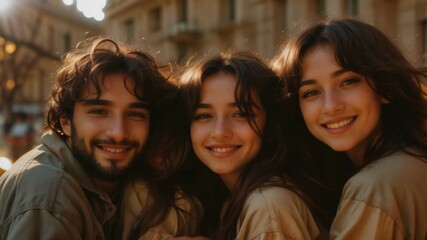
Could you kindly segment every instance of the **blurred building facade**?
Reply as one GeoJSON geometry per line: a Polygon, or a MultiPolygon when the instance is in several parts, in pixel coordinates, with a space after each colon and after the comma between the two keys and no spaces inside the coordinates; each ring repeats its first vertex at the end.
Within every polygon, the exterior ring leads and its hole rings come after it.
{"type": "MultiPolygon", "coordinates": [[[[35,105],[41,108],[51,90],[51,81],[54,76],[62,56],[79,42],[91,36],[106,35],[118,40],[134,44],[149,52],[161,61],[179,63],[192,57],[196,57],[232,48],[257,52],[262,57],[269,59],[274,56],[282,42],[295,31],[318,20],[330,18],[355,17],[377,26],[392,38],[415,64],[427,64],[427,0],[155,0],[109,0],[106,9],[106,19],[102,22],[86,19],[74,6],[65,6],[61,0],[9,0],[13,5],[6,11],[0,13],[0,75],[4,77],[0,93],[0,97],[15,88],[20,88],[15,97],[15,104],[20,105],[35,105]],[[22,86],[15,81],[13,72],[5,72],[15,67],[16,72],[29,71],[23,76],[26,80],[22,86]],[[9,66],[10,59],[15,59],[15,65],[9,66]],[[26,61],[27,65],[16,65],[26,61]]],[[[0,107],[6,103],[0,100],[0,107]]]]}
{"type": "Polygon", "coordinates": [[[194,56],[200,56],[221,50],[232,48],[253,51],[268,59],[272,57],[279,48],[281,42],[294,31],[318,20],[330,18],[353,17],[363,20],[376,26],[389,35],[415,64],[423,63],[427,49],[427,0],[155,0],[110,0],[106,12],[105,28],[107,35],[119,40],[133,43],[152,53],[157,58],[163,61],[182,61],[194,56]]]}
{"type": "MultiPolygon", "coordinates": [[[[65,6],[61,0],[9,0],[9,5],[7,9],[1,9],[0,16],[0,72],[2,78],[0,95],[1,99],[12,91],[16,91],[13,109],[17,111],[37,112],[41,110],[51,92],[51,83],[61,59],[64,54],[89,35],[98,35],[103,32],[101,24],[83,17],[74,6],[65,6]],[[7,46],[15,46],[10,51],[7,46]]],[[[1,101],[0,106],[8,103],[1,101]]]]}
{"type": "Polygon", "coordinates": [[[52,82],[62,58],[66,52],[75,47],[77,43],[89,37],[103,34],[103,28],[101,23],[87,19],[73,6],[65,6],[61,0],[0,0],[0,156],[11,156],[12,145],[6,143],[7,132],[14,121],[14,116],[18,113],[24,113],[28,115],[28,121],[34,126],[34,144],[39,144],[41,131],[43,124],[43,118],[42,114],[47,98],[51,94],[52,82]],[[11,94],[15,95],[11,99],[11,94]]]}

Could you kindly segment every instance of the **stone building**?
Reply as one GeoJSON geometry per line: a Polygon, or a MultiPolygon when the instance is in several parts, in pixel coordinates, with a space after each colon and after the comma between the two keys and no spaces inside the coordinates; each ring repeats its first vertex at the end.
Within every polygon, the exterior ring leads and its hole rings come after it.
{"type": "MultiPolygon", "coordinates": [[[[157,59],[167,62],[178,62],[231,48],[253,51],[268,59],[274,56],[280,45],[292,32],[320,19],[347,17],[355,17],[373,24],[389,35],[403,50],[415,64],[424,64],[427,50],[427,0],[155,0],[109,0],[106,9],[106,18],[102,23],[87,19],[73,6],[65,6],[61,0],[1,0],[8,1],[13,5],[6,10],[0,8],[0,76],[3,69],[10,69],[5,63],[12,58],[31,59],[35,54],[40,56],[30,68],[20,68],[28,71],[25,83],[21,86],[14,82],[13,76],[7,76],[3,83],[7,90],[17,87],[21,88],[15,99],[18,105],[35,105],[41,107],[50,93],[51,87],[50,83],[58,66],[58,60],[71,48],[89,36],[106,35],[118,40],[132,43],[153,54],[157,59]],[[16,40],[15,50],[12,49],[16,40]]],[[[0,92],[0,97],[6,92],[0,92]]],[[[6,104],[0,101],[0,106],[6,104]]]]}
{"type": "Polygon", "coordinates": [[[320,19],[347,17],[355,17],[377,26],[391,37],[404,51],[415,64],[423,63],[427,45],[427,0],[158,0],[154,1],[146,0],[110,0],[106,10],[105,30],[108,35],[118,40],[134,43],[155,55],[159,59],[165,61],[182,61],[194,56],[198,56],[230,48],[235,48],[257,52],[262,56],[268,59],[274,55],[282,41],[294,31],[320,19]]]}

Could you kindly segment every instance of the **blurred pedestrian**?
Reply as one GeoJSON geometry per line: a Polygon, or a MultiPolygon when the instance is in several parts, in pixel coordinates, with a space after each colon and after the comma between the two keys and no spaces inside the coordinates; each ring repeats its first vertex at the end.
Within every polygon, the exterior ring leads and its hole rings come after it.
{"type": "Polygon", "coordinates": [[[14,120],[11,125],[9,129],[6,133],[6,138],[9,146],[10,152],[11,161],[15,161],[22,155],[33,147],[34,140],[34,136],[35,132],[31,122],[28,119],[28,115],[23,112],[15,112],[13,118],[14,120]]]}

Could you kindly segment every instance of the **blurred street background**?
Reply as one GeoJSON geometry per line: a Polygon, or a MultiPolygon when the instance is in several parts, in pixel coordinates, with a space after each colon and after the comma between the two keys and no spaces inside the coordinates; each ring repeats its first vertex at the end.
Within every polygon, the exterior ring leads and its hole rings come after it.
{"type": "Polygon", "coordinates": [[[81,41],[96,36],[106,36],[118,41],[130,43],[150,53],[162,63],[179,65],[189,60],[231,48],[255,52],[268,61],[275,55],[283,41],[294,32],[314,22],[331,18],[353,17],[373,24],[390,36],[416,66],[422,66],[426,64],[427,40],[427,0],[77,0],[0,0],[0,157],[8,157],[13,161],[23,150],[38,144],[43,124],[43,109],[51,90],[51,82],[64,55],[81,41]]]}

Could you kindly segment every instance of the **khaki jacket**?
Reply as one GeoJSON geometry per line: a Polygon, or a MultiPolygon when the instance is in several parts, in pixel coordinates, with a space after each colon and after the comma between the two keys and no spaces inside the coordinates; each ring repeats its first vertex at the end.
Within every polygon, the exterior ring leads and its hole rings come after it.
{"type": "MultiPolygon", "coordinates": [[[[203,209],[199,201],[185,197],[182,193],[176,192],[176,205],[189,214],[179,214],[175,209],[171,209],[169,214],[165,221],[158,226],[151,229],[145,234],[138,239],[146,240],[160,240],[173,239],[173,237],[184,236],[193,236],[198,235],[199,226],[203,216],[203,209]]],[[[132,182],[126,187],[124,195],[123,214],[123,232],[122,239],[127,239],[132,228],[137,221],[139,216],[144,209],[150,207],[152,200],[146,183],[142,180],[139,180],[132,182]]]]}
{"type": "Polygon", "coordinates": [[[70,239],[117,239],[112,226],[115,225],[116,208],[108,195],[100,191],[95,187],[72,154],[65,142],[55,133],[47,133],[42,138],[42,144],[24,155],[6,172],[0,178],[0,239],[4,240],[29,239],[59,239],[63,240],[70,239]]]}
{"type": "Polygon", "coordinates": [[[344,187],[343,194],[336,217],[333,222],[330,233],[330,239],[386,239],[390,240],[411,239],[427,239],[427,189],[426,185],[427,175],[427,162],[421,160],[402,152],[397,152],[380,159],[368,165],[348,181],[344,187]]]}
{"type": "Polygon", "coordinates": [[[245,204],[238,220],[237,233],[236,239],[243,240],[284,240],[288,239],[297,240],[307,240],[319,238],[320,232],[314,219],[306,203],[297,195],[288,189],[279,187],[270,187],[263,189],[258,189],[249,196],[245,204]]]}

